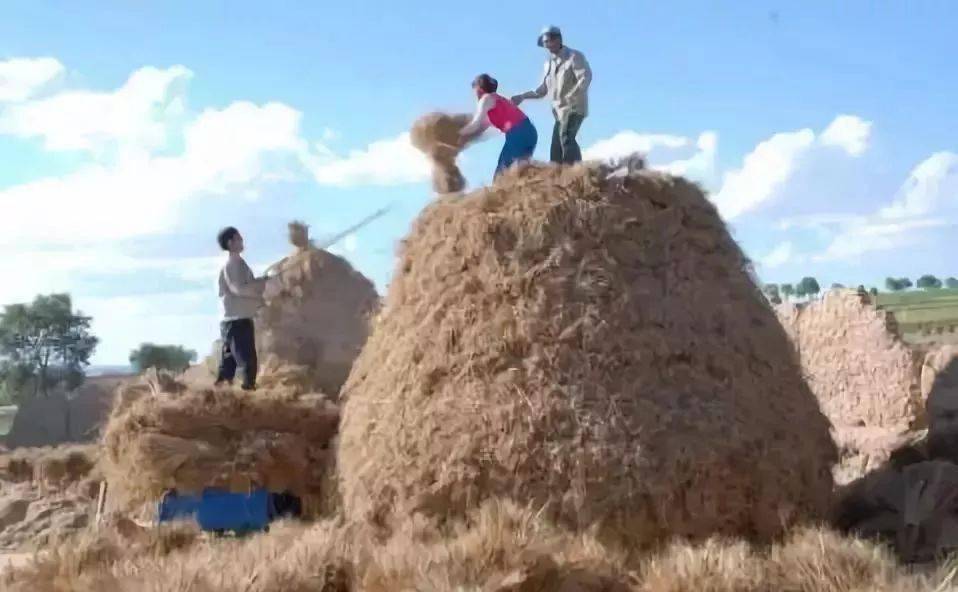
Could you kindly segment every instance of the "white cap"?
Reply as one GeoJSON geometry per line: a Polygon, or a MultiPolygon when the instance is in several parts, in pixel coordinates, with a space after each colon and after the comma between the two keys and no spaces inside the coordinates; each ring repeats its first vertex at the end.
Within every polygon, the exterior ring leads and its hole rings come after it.
{"type": "Polygon", "coordinates": [[[538,39],[538,46],[543,47],[544,43],[543,40],[545,36],[562,36],[561,31],[559,27],[555,26],[547,26],[541,30],[538,39]]]}

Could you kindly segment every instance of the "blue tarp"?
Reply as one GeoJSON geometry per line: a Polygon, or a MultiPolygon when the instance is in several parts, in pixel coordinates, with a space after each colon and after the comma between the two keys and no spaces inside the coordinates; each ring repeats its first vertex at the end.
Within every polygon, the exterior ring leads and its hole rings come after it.
{"type": "Polygon", "coordinates": [[[271,496],[265,489],[258,489],[248,494],[230,492],[213,488],[205,490],[201,495],[184,495],[169,491],[159,503],[157,520],[161,523],[179,519],[195,519],[202,530],[210,531],[230,530],[240,532],[266,529],[272,517],[271,496]]]}

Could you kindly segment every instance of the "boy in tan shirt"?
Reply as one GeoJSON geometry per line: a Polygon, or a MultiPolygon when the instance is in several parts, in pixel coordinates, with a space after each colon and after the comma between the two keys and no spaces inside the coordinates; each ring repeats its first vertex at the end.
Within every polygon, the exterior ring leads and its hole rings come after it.
{"type": "Polygon", "coordinates": [[[235,227],[228,227],[219,232],[217,242],[223,250],[228,252],[228,258],[218,276],[218,292],[222,302],[223,314],[221,325],[222,350],[216,384],[231,383],[238,368],[243,372],[242,389],[254,390],[256,386],[257,360],[253,319],[261,302],[267,278],[255,278],[251,270],[241,255],[244,249],[243,237],[235,227]]]}

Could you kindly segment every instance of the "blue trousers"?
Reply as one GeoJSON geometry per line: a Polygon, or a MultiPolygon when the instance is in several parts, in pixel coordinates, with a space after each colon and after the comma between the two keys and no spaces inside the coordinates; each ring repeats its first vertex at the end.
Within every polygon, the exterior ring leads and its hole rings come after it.
{"type": "Polygon", "coordinates": [[[517,161],[530,159],[534,152],[538,138],[537,132],[530,119],[526,118],[523,122],[512,128],[505,136],[505,140],[494,176],[496,177],[517,161]]]}

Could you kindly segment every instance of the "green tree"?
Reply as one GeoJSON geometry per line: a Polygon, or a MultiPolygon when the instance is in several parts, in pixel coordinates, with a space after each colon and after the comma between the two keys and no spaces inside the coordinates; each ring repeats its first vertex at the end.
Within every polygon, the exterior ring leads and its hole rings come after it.
{"type": "Polygon", "coordinates": [[[74,388],[80,385],[84,378],[84,370],[99,341],[89,332],[91,318],[74,311],[69,294],[38,295],[31,304],[6,305],[0,319],[0,372],[7,394],[18,400],[31,395],[46,394],[49,388],[58,385],[74,388]]]}
{"type": "Polygon", "coordinates": [[[804,283],[800,282],[795,287],[795,295],[799,298],[804,298],[808,294],[806,291],[806,287],[804,283]]]}
{"type": "Polygon", "coordinates": [[[958,289],[958,279],[957,279],[953,277],[949,277],[945,280],[945,284],[947,288],[952,289],[958,289]]]}
{"type": "Polygon", "coordinates": [[[831,285],[831,289],[844,289],[847,287],[846,286],[840,283],[832,283],[831,285]]]}
{"type": "Polygon", "coordinates": [[[181,346],[167,345],[160,345],[149,343],[144,343],[130,354],[129,361],[137,372],[141,372],[151,367],[160,370],[168,370],[176,372],[181,372],[187,369],[193,361],[197,360],[197,353],[192,350],[187,350],[181,346]]]}
{"type": "Polygon", "coordinates": [[[805,276],[799,284],[801,291],[810,298],[811,297],[820,293],[820,287],[817,281],[814,277],[809,277],[805,276]]]}
{"type": "Polygon", "coordinates": [[[891,277],[887,277],[885,281],[885,287],[890,291],[897,292],[903,289],[903,286],[900,284],[898,279],[891,277]]]}
{"type": "Polygon", "coordinates": [[[920,277],[917,281],[917,287],[921,289],[938,289],[942,287],[942,283],[939,279],[932,275],[928,274],[920,277]]]}
{"type": "Polygon", "coordinates": [[[877,296],[879,292],[877,288],[875,287],[871,287],[869,291],[869,293],[873,296],[877,296]]]}
{"type": "Polygon", "coordinates": [[[795,294],[795,289],[793,285],[789,283],[782,283],[780,289],[781,294],[785,297],[786,301],[793,295],[795,294]]]}

